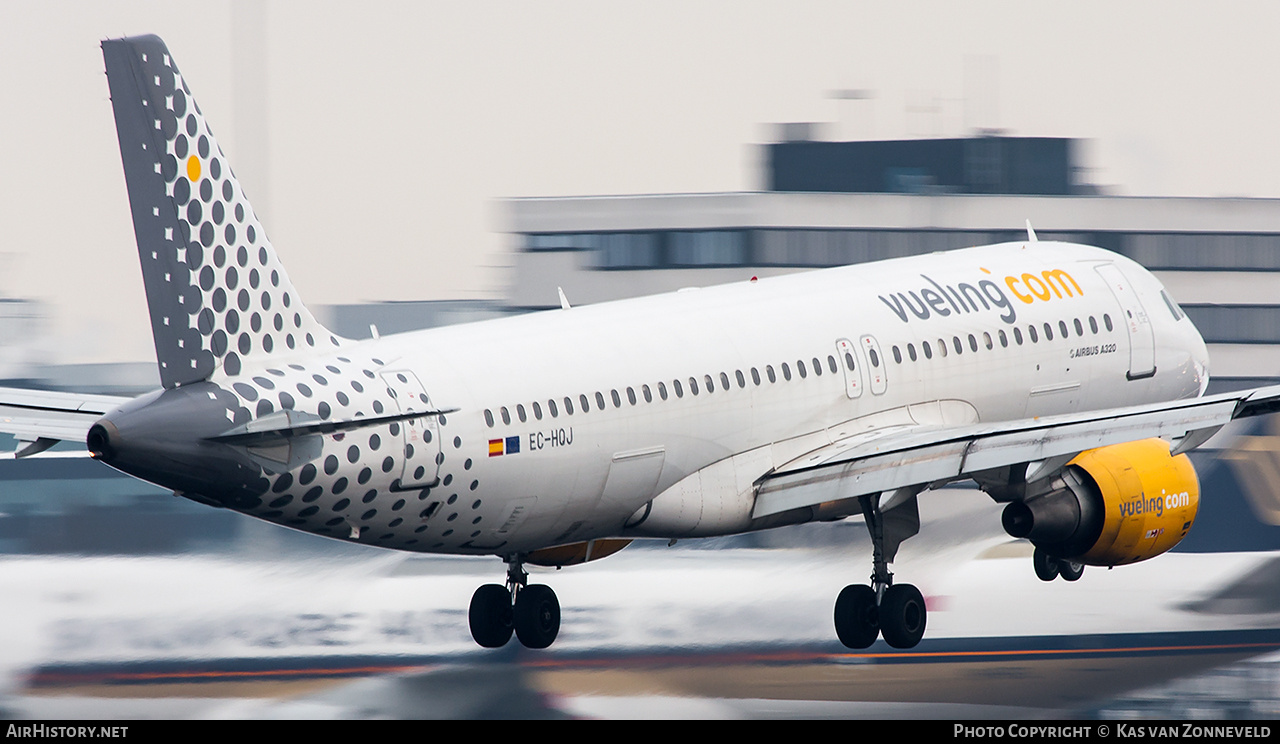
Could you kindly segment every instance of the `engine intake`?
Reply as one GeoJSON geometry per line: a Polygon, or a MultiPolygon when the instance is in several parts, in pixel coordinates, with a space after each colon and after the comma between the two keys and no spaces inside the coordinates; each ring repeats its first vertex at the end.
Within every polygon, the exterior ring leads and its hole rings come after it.
{"type": "Polygon", "coordinates": [[[1175,547],[1189,532],[1198,510],[1199,486],[1194,469],[1186,455],[1170,456],[1168,443],[1157,438],[1089,450],[1074,458],[1047,493],[1009,503],[1002,516],[1003,527],[1011,536],[1028,539],[1054,556],[1092,565],[1115,566],[1148,559],[1175,547]]]}

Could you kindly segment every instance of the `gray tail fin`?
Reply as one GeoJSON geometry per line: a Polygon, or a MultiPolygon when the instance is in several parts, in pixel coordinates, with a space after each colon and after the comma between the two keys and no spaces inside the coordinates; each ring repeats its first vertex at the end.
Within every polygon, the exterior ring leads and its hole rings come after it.
{"type": "Polygon", "coordinates": [[[303,306],[242,189],[163,41],[155,35],[104,41],[102,46],[162,383],[167,388],[207,379],[216,374],[238,375],[244,365],[269,355],[337,347],[342,343],[303,306]]]}

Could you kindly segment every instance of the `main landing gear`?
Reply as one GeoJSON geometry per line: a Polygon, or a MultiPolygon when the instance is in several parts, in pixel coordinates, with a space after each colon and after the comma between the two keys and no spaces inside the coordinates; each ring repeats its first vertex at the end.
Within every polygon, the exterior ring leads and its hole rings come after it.
{"type": "Polygon", "coordinates": [[[546,585],[527,585],[528,577],[518,556],[509,556],[506,586],[491,584],[480,586],[473,595],[469,609],[469,623],[473,639],[480,645],[487,648],[503,647],[510,639],[513,631],[522,645],[535,649],[547,648],[557,637],[560,624],[560,607],[554,591],[546,585]]]}
{"type": "MultiPolygon", "coordinates": [[[[871,585],[849,585],[842,590],[835,604],[834,623],[839,640],[847,647],[855,649],[868,649],[880,635],[893,648],[912,648],[920,642],[925,630],[927,614],[923,596],[915,586],[908,584],[893,584],[893,578],[887,567],[899,543],[918,529],[918,516],[913,495],[910,501],[910,509],[892,522],[888,542],[885,535],[885,520],[879,505],[879,497],[860,496],[861,506],[872,538],[874,567],[871,585]]],[[[897,509],[905,509],[907,504],[900,504],[897,509]]]]}

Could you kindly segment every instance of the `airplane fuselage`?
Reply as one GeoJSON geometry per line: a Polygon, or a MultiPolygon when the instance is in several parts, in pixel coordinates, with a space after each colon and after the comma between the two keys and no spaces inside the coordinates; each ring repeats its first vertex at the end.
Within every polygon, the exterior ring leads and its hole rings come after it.
{"type": "MultiPolygon", "coordinates": [[[[609,536],[675,537],[752,529],[749,511],[701,526],[644,524],[642,509],[680,481],[738,453],[758,452],[737,490],[749,501],[752,479],[838,437],[883,425],[965,425],[1191,397],[1202,393],[1208,377],[1206,348],[1191,323],[1167,305],[1155,278],[1129,260],[1098,248],[1047,242],[1022,242],[846,267],[409,333],[349,344],[323,354],[272,357],[268,364],[247,366],[236,376],[213,375],[221,417],[206,432],[285,409],[332,419],[385,416],[410,399],[457,412],[309,437],[311,450],[295,464],[260,447],[240,448],[251,457],[223,454],[251,471],[241,496],[222,505],[306,531],[415,551],[504,555],[609,536]]],[[[163,485],[200,493],[188,480],[163,485]]]]}

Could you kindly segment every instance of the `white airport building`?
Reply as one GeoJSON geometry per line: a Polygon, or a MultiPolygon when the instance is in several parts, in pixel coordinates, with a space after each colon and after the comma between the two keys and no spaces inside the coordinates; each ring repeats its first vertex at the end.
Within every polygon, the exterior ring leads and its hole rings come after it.
{"type": "MultiPolygon", "coordinates": [[[[966,186],[941,183],[922,169],[883,168],[889,188],[878,192],[779,190],[753,192],[509,199],[503,202],[504,230],[512,239],[512,276],[503,305],[517,311],[559,307],[558,287],[577,305],[787,273],[1027,238],[1028,220],[1041,240],[1061,240],[1101,246],[1130,257],[1154,271],[1198,327],[1209,345],[1215,391],[1262,384],[1280,379],[1280,199],[1104,196],[1092,188],[1069,185],[1058,193],[957,193],[966,186]],[[891,193],[909,171],[908,193],[891,193]]],[[[820,143],[861,147],[877,143],[820,143]]]]}

